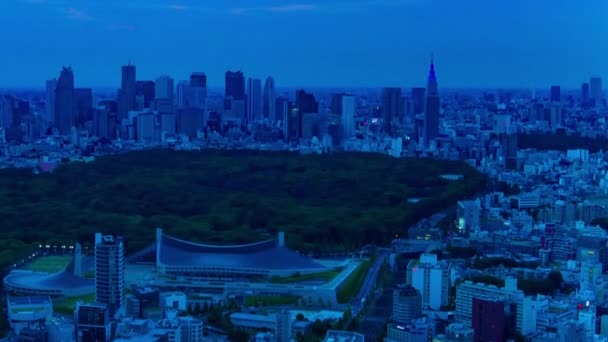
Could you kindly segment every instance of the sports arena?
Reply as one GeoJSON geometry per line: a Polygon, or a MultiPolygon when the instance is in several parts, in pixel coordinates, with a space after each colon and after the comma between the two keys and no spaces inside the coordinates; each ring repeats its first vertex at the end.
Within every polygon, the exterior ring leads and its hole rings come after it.
{"type": "Polygon", "coordinates": [[[291,250],[285,246],[284,233],[279,233],[277,238],[256,243],[242,245],[224,246],[201,244],[186,241],[166,235],[159,227],[156,231],[156,239],[155,250],[157,271],[162,274],[196,278],[239,279],[264,278],[275,276],[288,276],[298,273],[303,274],[320,272],[328,269],[308,257],[291,250]]]}
{"type": "Polygon", "coordinates": [[[94,292],[94,280],[82,277],[83,269],[88,270],[94,267],[93,260],[89,258],[82,259],[80,244],[76,246],[73,259],[67,267],[61,271],[55,273],[41,272],[37,272],[26,270],[12,270],[3,280],[4,287],[7,291],[23,295],[46,296],[59,296],[72,297],[87,294],[94,292]]]}

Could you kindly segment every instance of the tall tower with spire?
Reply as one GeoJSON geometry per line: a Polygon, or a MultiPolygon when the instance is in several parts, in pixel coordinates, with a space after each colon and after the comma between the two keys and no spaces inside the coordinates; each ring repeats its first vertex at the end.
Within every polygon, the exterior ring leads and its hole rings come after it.
{"type": "Polygon", "coordinates": [[[428,77],[427,88],[426,109],[424,125],[424,141],[426,145],[430,145],[431,141],[439,135],[439,124],[440,104],[440,100],[438,92],[438,85],[435,71],[434,60],[432,56],[431,59],[430,68],[428,77]]]}

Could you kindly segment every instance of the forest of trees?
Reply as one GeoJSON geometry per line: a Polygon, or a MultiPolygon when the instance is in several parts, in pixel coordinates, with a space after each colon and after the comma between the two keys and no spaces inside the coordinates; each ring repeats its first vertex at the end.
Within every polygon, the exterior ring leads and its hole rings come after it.
{"type": "Polygon", "coordinates": [[[252,242],[274,236],[280,230],[286,232],[287,244],[294,249],[316,253],[351,250],[371,242],[386,243],[397,233],[402,234],[410,224],[437,211],[453,206],[456,201],[484,190],[486,178],[464,162],[421,159],[397,159],[375,154],[345,153],[326,156],[302,156],[288,152],[220,151],[191,152],[164,150],[150,150],[101,157],[91,163],[70,163],[62,165],[51,174],[33,175],[30,169],[6,169],[0,171],[0,215],[3,225],[0,235],[0,266],[5,267],[30,251],[29,246],[47,242],[68,243],[78,241],[90,244],[96,231],[121,234],[125,237],[128,253],[143,248],[153,241],[155,227],[162,227],[168,234],[184,239],[219,244],[252,242]],[[465,175],[463,181],[448,181],[438,176],[448,173],[465,175]],[[408,203],[408,198],[425,198],[416,204],[408,203]]]}

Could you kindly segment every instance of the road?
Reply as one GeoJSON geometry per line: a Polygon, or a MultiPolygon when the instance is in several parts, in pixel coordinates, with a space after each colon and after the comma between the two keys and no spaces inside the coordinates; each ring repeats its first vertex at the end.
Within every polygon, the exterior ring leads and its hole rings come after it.
{"type": "Polygon", "coordinates": [[[365,298],[368,298],[375,285],[380,269],[383,263],[384,263],[389,252],[385,250],[379,250],[377,257],[373,264],[370,268],[362,285],[357,296],[352,300],[350,304],[353,317],[358,315],[361,310],[362,306],[361,300],[365,298]]]}

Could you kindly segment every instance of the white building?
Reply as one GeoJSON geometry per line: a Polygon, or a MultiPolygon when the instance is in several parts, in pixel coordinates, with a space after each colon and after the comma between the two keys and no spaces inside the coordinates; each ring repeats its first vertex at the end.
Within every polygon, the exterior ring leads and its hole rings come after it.
{"type": "Polygon", "coordinates": [[[182,292],[167,292],[159,294],[159,305],[164,318],[168,311],[180,311],[185,312],[187,309],[187,300],[186,295],[182,292]]]}
{"type": "Polygon", "coordinates": [[[437,255],[431,254],[422,254],[420,259],[413,259],[408,263],[407,272],[407,279],[406,283],[410,285],[419,291],[422,297],[422,302],[423,308],[429,308],[433,310],[438,310],[443,306],[448,305],[449,296],[451,263],[437,260],[437,255]]]}
{"type": "Polygon", "coordinates": [[[486,300],[493,300],[500,299],[506,302],[519,303],[523,300],[524,296],[523,291],[517,289],[517,279],[509,277],[505,281],[505,285],[502,289],[494,285],[489,285],[478,283],[474,283],[470,281],[466,281],[459,285],[456,291],[456,321],[465,324],[471,324],[472,320],[472,306],[473,298],[476,298],[486,300]]]}

